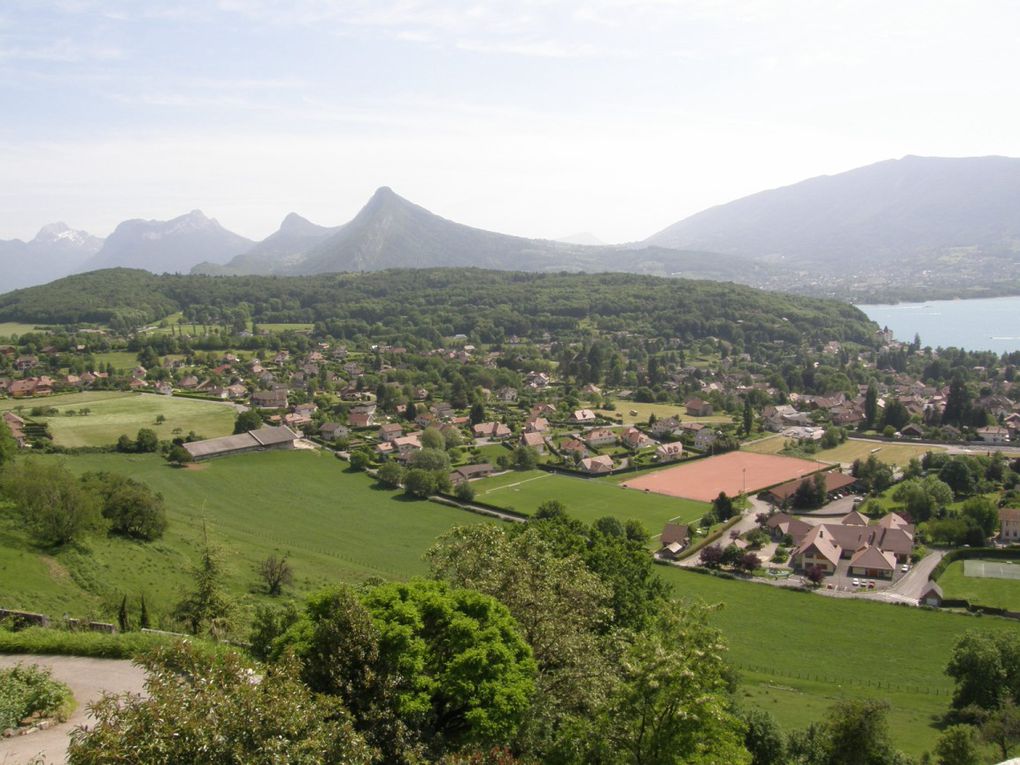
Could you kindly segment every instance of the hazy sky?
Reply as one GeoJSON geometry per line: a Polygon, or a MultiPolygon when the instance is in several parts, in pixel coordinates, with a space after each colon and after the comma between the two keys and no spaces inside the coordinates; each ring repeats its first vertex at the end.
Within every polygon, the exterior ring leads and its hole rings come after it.
{"type": "Polygon", "coordinates": [[[1020,3],[871,0],[594,0],[590,2],[381,0],[62,0],[4,0],[0,5],[0,238],[31,238],[42,224],[59,220],[104,236],[123,218],[170,218],[197,207],[238,233],[261,239],[292,209],[322,225],[350,219],[380,184],[446,217],[484,228],[521,235],[555,237],[587,230],[611,242],[640,239],[693,212],[756,191],[901,155],[1020,155],[1020,3]]]}

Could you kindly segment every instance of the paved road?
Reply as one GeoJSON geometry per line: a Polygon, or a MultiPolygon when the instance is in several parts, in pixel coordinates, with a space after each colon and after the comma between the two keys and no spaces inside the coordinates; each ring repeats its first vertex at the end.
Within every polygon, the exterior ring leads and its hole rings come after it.
{"type": "Polygon", "coordinates": [[[104,691],[142,693],[145,676],[144,670],[128,661],[64,656],[0,655],[0,668],[12,667],[20,663],[40,665],[51,668],[54,677],[70,687],[78,704],[77,709],[66,723],[27,735],[6,739],[0,738],[0,765],[23,765],[27,763],[44,762],[50,765],[65,762],[69,731],[91,720],[86,709],[89,703],[99,698],[104,691]]]}
{"type": "Polygon", "coordinates": [[[937,550],[931,552],[911,568],[909,572],[888,588],[888,592],[910,599],[917,602],[929,580],[932,572],[945,555],[944,551],[937,550]]]}

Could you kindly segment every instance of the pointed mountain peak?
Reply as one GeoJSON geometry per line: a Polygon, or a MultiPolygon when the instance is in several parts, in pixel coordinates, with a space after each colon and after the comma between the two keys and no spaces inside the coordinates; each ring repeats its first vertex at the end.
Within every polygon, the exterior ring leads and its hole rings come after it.
{"type": "Polygon", "coordinates": [[[319,228],[318,226],[295,212],[290,212],[283,220],[279,228],[280,233],[295,234],[302,234],[319,228]]]}
{"type": "Polygon", "coordinates": [[[32,241],[37,244],[45,244],[61,242],[78,245],[101,241],[86,232],[72,229],[61,221],[43,226],[32,241]]]}

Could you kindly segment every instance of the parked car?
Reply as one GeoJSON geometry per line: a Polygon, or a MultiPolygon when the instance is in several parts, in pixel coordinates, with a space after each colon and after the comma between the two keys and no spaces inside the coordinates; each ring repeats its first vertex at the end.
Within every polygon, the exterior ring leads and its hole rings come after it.
{"type": "Polygon", "coordinates": [[[874,589],[876,585],[875,581],[873,580],[869,580],[868,579],[867,584],[868,589],[874,589]]]}
{"type": "Polygon", "coordinates": [[[902,564],[900,568],[901,572],[905,572],[904,573],[908,572],[910,568],[909,564],[902,564]]]}
{"type": "Polygon", "coordinates": [[[860,587],[861,583],[859,578],[853,578],[852,583],[854,587],[860,587]]]}

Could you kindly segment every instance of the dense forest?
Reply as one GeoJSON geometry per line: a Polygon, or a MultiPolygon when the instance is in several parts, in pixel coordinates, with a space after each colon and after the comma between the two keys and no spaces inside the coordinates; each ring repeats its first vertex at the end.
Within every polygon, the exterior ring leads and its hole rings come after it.
{"type": "Polygon", "coordinates": [[[54,324],[107,323],[117,329],[130,329],[182,311],[185,322],[221,322],[225,316],[262,323],[323,322],[333,336],[422,337],[435,339],[461,333],[483,342],[496,342],[512,336],[532,337],[547,332],[555,335],[587,327],[602,331],[693,340],[711,336],[731,342],[736,350],[764,343],[800,344],[828,340],[873,344],[875,327],[860,310],[844,303],[762,291],[737,284],[618,274],[531,274],[473,269],[394,270],[371,273],[291,277],[216,277],[192,275],[154,275],[140,270],[112,269],[67,277],[47,285],[19,290],[0,296],[0,320],[54,324]]]}

